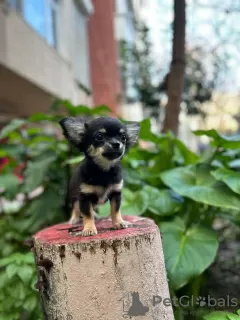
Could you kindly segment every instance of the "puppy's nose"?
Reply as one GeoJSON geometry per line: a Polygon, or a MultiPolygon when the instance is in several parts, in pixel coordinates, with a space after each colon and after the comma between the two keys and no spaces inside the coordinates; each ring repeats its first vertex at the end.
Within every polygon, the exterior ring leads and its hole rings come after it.
{"type": "Polygon", "coordinates": [[[118,142],[112,142],[111,144],[113,149],[117,150],[120,149],[120,143],[118,142]]]}

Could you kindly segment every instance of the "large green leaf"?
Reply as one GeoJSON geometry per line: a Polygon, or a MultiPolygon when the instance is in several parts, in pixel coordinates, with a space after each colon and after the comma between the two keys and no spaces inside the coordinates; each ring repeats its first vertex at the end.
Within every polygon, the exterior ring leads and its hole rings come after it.
{"type": "Polygon", "coordinates": [[[16,130],[22,126],[24,123],[25,125],[25,121],[21,119],[15,119],[13,120],[0,131],[0,139],[7,137],[10,133],[16,130]]]}
{"type": "Polygon", "coordinates": [[[24,175],[26,179],[25,181],[24,190],[26,192],[30,192],[32,191],[40,185],[46,177],[46,174],[50,166],[56,159],[56,154],[51,152],[47,153],[46,153],[34,161],[30,162],[26,170],[25,171],[24,175]]]}
{"type": "Polygon", "coordinates": [[[140,215],[146,211],[148,204],[148,197],[144,191],[143,190],[135,192],[130,191],[130,190],[125,188],[124,190],[123,188],[123,194],[122,198],[123,198],[121,209],[123,214],[128,215],[140,215]]]}
{"type": "Polygon", "coordinates": [[[160,224],[160,229],[163,235],[163,246],[166,265],[168,276],[170,280],[170,284],[173,289],[176,290],[187,284],[192,279],[198,276],[214,261],[218,247],[218,242],[215,234],[213,231],[200,227],[194,227],[186,229],[184,222],[180,218],[176,218],[173,222],[167,222],[160,224]]]}
{"type": "Polygon", "coordinates": [[[148,210],[155,214],[162,215],[170,215],[179,210],[181,206],[182,202],[182,201],[174,197],[173,197],[172,193],[168,190],[164,189],[159,190],[159,189],[149,186],[145,186],[142,191],[144,193],[148,196],[148,210]]]}
{"type": "Polygon", "coordinates": [[[222,181],[226,184],[227,184],[230,189],[239,194],[240,194],[240,173],[236,172],[233,171],[233,170],[222,168],[221,168],[211,172],[211,173],[215,178],[217,180],[222,181]]]}
{"type": "Polygon", "coordinates": [[[239,210],[240,206],[240,197],[235,194],[232,190],[222,183],[217,181],[210,173],[211,169],[209,166],[197,165],[199,166],[189,166],[172,169],[162,173],[161,176],[163,182],[177,193],[181,195],[189,198],[195,201],[203,203],[214,206],[225,208],[229,208],[239,210]]]}
{"type": "Polygon", "coordinates": [[[204,135],[209,137],[213,139],[213,145],[225,148],[236,149],[240,148],[240,136],[225,137],[225,136],[219,134],[216,130],[212,129],[210,130],[201,130],[193,131],[194,134],[198,136],[200,136],[204,135]]]}

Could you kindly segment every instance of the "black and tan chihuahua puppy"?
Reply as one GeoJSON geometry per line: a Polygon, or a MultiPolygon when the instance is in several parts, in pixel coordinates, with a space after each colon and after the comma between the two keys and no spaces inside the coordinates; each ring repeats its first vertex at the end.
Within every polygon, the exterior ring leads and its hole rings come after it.
{"type": "Polygon", "coordinates": [[[78,222],[81,215],[83,219],[83,230],[80,235],[89,236],[97,234],[97,231],[94,220],[96,206],[110,200],[112,223],[114,228],[119,229],[128,227],[128,222],[124,221],[120,213],[121,197],[121,192],[123,185],[123,180],[121,164],[121,160],[128,149],[137,142],[140,126],[138,122],[129,122],[125,124],[115,118],[107,117],[101,117],[87,122],[87,119],[70,117],[65,118],[60,121],[65,137],[81,151],[85,154],[85,158],[78,166],[70,182],[69,193],[73,208],[72,215],[70,221],[73,224],[78,222]]]}

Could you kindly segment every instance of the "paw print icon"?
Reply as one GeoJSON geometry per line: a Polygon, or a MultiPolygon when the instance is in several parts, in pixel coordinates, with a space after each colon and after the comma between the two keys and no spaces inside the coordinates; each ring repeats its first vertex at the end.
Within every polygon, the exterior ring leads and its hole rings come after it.
{"type": "Polygon", "coordinates": [[[196,305],[200,306],[201,307],[206,306],[207,302],[205,297],[198,296],[196,300],[196,305]]]}

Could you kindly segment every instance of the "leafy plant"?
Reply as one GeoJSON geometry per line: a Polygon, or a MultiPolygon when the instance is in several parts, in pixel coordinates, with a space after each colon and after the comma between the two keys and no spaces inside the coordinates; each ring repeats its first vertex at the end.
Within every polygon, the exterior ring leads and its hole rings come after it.
{"type": "MultiPolygon", "coordinates": [[[[201,285],[202,275],[215,259],[218,247],[218,238],[214,228],[214,222],[216,218],[228,219],[233,224],[240,225],[239,169],[240,140],[221,136],[215,131],[197,131],[196,135],[209,135],[213,147],[200,157],[191,151],[173,134],[154,134],[151,130],[150,120],[146,119],[141,122],[140,140],[147,142],[148,148],[135,145],[123,159],[125,179],[122,208],[123,214],[142,215],[152,218],[159,226],[163,236],[163,245],[170,288],[173,296],[188,289],[188,294],[198,296],[201,285]]],[[[73,168],[83,158],[67,142],[60,133],[57,121],[68,114],[74,116],[96,116],[105,114],[109,110],[105,105],[92,109],[83,106],[74,107],[68,101],[61,101],[64,108],[60,109],[58,102],[49,114],[36,114],[25,120],[15,120],[1,130],[0,137],[6,141],[0,148],[0,156],[6,157],[8,161],[2,168],[0,183],[2,190],[3,205],[1,209],[0,228],[1,234],[0,243],[2,250],[0,254],[0,277],[8,279],[1,283],[0,318],[13,319],[23,315],[27,319],[40,319],[38,304],[33,310],[36,293],[32,285],[36,278],[33,261],[29,262],[29,255],[22,246],[23,241],[38,230],[49,225],[61,222],[68,219],[67,185],[73,168]],[[14,282],[25,292],[17,297],[8,294],[9,283],[14,282]],[[25,275],[29,282],[24,282],[20,269],[26,268],[25,275]],[[8,296],[8,304],[3,304],[3,297],[8,296]]],[[[100,207],[100,214],[104,216],[109,214],[109,203],[100,207]]],[[[176,309],[176,320],[179,313],[176,309]]]]}
{"type": "Polygon", "coordinates": [[[225,312],[217,311],[219,312],[214,312],[208,315],[203,317],[204,320],[239,320],[240,318],[240,309],[239,311],[238,309],[237,314],[234,314],[229,312],[225,312]]]}

